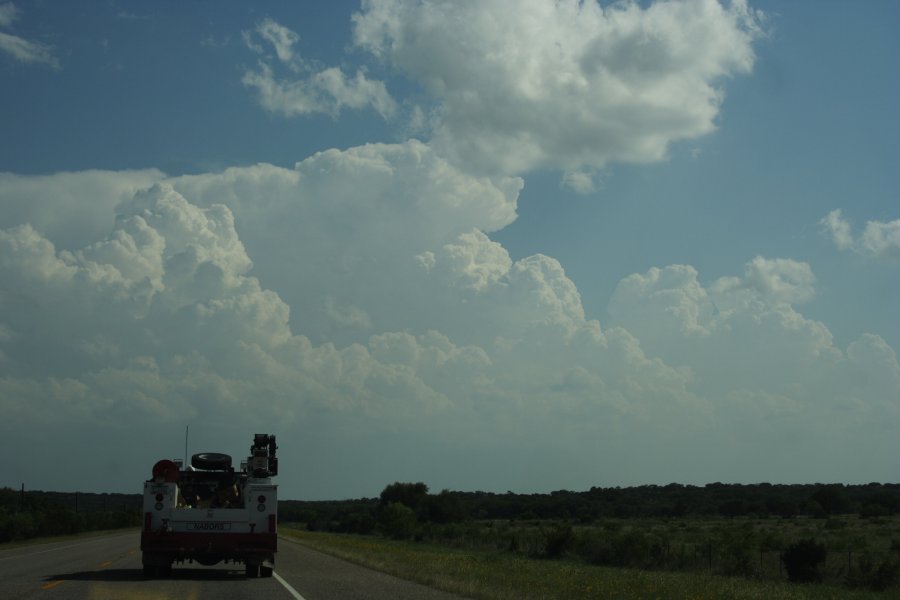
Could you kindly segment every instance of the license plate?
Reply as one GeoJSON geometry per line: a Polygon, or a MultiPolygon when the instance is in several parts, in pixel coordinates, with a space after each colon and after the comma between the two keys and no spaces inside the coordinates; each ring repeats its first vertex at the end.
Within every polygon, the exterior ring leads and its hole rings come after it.
{"type": "Polygon", "coordinates": [[[231,523],[225,522],[187,522],[187,530],[206,531],[227,531],[231,530],[231,523]]]}

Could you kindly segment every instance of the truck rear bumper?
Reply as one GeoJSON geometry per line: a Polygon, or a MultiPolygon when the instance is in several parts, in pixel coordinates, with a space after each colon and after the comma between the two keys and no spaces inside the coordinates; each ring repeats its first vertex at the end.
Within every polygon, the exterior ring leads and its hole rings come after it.
{"type": "Polygon", "coordinates": [[[173,560],[197,560],[202,563],[207,562],[212,563],[227,559],[258,563],[267,560],[272,560],[277,549],[277,537],[275,533],[214,533],[148,532],[144,531],[141,536],[141,549],[145,558],[153,562],[165,561],[170,564],[173,560]]]}

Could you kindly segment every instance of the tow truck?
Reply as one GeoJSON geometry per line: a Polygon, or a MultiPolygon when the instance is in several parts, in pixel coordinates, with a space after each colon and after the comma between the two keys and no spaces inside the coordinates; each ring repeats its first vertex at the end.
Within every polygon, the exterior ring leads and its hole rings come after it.
{"type": "Polygon", "coordinates": [[[180,460],[160,460],[152,467],[152,477],[144,483],[141,547],[144,576],[150,578],[171,575],[173,563],[196,562],[207,567],[223,562],[243,563],[247,578],[272,576],[277,548],[277,485],[271,481],[278,471],[277,447],[275,435],[255,434],[248,458],[235,471],[230,454],[202,453],[192,455],[189,467],[180,460]]]}

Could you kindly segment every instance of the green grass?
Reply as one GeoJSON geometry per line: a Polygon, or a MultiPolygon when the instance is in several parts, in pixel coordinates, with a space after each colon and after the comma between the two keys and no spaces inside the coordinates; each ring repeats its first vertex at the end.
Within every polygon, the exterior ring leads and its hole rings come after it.
{"type": "Polygon", "coordinates": [[[801,600],[846,600],[898,598],[897,591],[878,593],[821,585],[802,585],[779,582],[765,582],[704,574],[637,570],[590,566],[575,561],[531,559],[500,551],[450,548],[422,543],[392,541],[376,537],[315,533],[282,526],[281,533],[304,545],[389,574],[478,600],[568,600],[580,598],[628,600],[801,600]]]}

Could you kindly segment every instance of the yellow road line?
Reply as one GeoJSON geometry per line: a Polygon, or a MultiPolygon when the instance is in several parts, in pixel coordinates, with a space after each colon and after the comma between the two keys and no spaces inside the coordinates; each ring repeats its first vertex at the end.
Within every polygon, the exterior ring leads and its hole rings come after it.
{"type": "Polygon", "coordinates": [[[105,561],[101,563],[100,563],[99,567],[101,568],[105,568],[111,565],[112,563],[112,561],[105,561]]]}
{"type": "Polygon", "coordinates": [[[64,583],[64,580],[56,580],[45,584],[41,586],[41,589],[46,590],[52,589],[64,583]]]}

